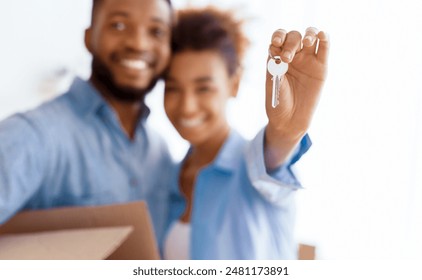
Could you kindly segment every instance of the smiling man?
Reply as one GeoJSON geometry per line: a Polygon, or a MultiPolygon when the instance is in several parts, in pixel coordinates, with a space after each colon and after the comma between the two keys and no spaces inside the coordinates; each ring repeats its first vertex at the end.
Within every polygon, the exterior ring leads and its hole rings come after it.
{"type": "Polygon", "coordinates": [[[169,44],[171,32],[171,9],[168,1],[146,1],[132,0],[118,1],[96,0],[93,7],[92,24],[85,32],[85,45],[93,56],[91,82],[117,112],[124,129],[130,138],[133,138],[136,131],[136,125],[143,103],[144,97],[153,88],[168,62],[170,54],[169,44]]]}
{"type": "Polygon", "coordinates": [[[14,115],[0,123],[0,225],[21,209],[36,209],[66,206],[111,204],[143,199],[147,201],[158,238],[163,234],[167,211],[167,180],[171,173],[171,160],[165,142],[145,123],[149,110],[144,103],[144,97],[155,85],[167,65],[170,55],[170,43],[173,15],[170,0],[94,0],[91,25],[85,32],[85,44],[92,56],[92,74],[89,81],[76,79],[67,93],[29,112],[14,115]]]}

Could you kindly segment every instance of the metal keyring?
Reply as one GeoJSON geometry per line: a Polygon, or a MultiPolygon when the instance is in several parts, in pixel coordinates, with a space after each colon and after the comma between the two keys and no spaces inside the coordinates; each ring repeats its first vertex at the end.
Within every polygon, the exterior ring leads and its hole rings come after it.
{"type": "Polygon", "coordinates": [[[268,52],[268,54],[271,59],[275,60],[275,61],[277,64],[281,62],[281,57],[279,56],[272,56],[270,49],[269,47],[268,52]]]}

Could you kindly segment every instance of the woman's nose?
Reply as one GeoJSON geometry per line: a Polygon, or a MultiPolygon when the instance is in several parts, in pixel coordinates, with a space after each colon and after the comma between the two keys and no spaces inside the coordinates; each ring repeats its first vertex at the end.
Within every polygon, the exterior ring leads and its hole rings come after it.
{"type": "Polygon", "coordinates": [[[181,112],[185,115],[189,115],[195,113],[198,107],[197,100],[193,94],[191,94],[187,93],[189,94],[184,94],[183,98],[181,99],[180,108],[181,112]]]}

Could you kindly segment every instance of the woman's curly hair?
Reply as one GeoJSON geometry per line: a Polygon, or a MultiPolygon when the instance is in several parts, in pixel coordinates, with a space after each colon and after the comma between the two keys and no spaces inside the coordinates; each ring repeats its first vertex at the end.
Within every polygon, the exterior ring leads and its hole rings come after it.
{"type": "Polygon", "coordinates": [[[174,54],[187,50],[201,51],[210,50],[216,51],[222,55],[226,63],[229,75],[233,75],[241,64],[247,47],[249,42],[242,30],[244,21],[235,18],[234,13],[230,11],[224,11],[214,7],[208,7],[204,8],[189,8],[177,11],[176,24],[172,33],[172,50],[174,54]]]}

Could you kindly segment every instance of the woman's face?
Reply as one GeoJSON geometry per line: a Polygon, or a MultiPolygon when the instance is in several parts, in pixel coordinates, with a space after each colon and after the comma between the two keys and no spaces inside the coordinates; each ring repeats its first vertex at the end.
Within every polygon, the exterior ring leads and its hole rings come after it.
{"type": "Polygon", "coordinates": [[[166,113],[169,119],[181,136],[193,145],[198,145],[206,142],[227,132],[229,128],[225,114],[226,103],[229,98],[236,95],[238,86],[238,75],[229,76],[226,65],[219,53],[215,51],[185,51],[173,55],[170,63],[168,75],[166,81],[164,103],[166,113]]]}

